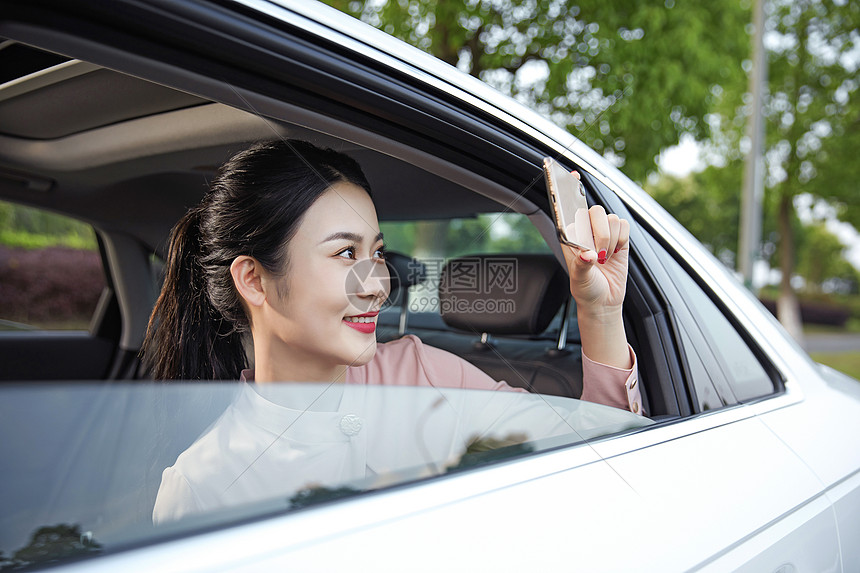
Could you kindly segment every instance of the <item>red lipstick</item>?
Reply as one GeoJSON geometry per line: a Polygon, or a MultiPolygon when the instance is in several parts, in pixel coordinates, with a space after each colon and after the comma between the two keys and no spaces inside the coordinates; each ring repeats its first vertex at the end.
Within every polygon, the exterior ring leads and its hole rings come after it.
{"type": "MultiPolygon", "coordinates": [[[[350,327],[360,332],[368,334],[373,333],[376,327],[376,322],[353,322],[349,321],[345,318],[341,321],[350,327]]],[[[378,315],[378,311],[376,312],[371,312],[352,316],[347,318],[368,317],[375,317],[378,315]]]]}

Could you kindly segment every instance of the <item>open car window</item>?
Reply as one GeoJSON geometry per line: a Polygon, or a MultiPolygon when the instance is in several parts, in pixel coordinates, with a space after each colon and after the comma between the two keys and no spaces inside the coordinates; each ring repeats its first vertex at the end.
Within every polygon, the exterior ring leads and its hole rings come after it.
{"type": "MultiPolygon", "coordinates": [[[[411,257],[415,261],[405,266],[406,274],[397,281],[411,285],[404,301],[410,313],[426,315],[418,319],[425,323],[440,312],[440,283],[445,265],[455,258],[459,258],[467,264],[474,259],[478,267],[481,263],[475,257],[486,254],[501,254],[512,255],[538,253],[548,254],[552,251],[539,232],[526,215],[512,212],[484,213],[471,217],[458,217],[447,219],[401,221],[380,221],[380,228],[385,236],[386,250],[411,257]]],[[[486,282],[487,278],[478,276],[479,269],[468,269],[475,271],[472,281],[486,282]]],[[[395,293],[395,300],[391,301],[396,307],[400,305],[399,293],[395,293]]],[[[510,268],[510,277],[514,279],[515,269],[510,268]]],[[[498,311],[505,312],[504,306],[500,304],[498,311]]]]}
{"type": "Polygon", "coordinates": [[[87,224],[69,217],[15,203],[0,201],[0,331],[39,330],[88,330],[106,283],[94,230],[87,224]]]}
{"type": "Polygon", "coordinates": [[[302,384],[195,383],[61,386],[47,385],[7,388],[0,409],[3,435],[20,437],[0,444],[0,466],[4,475],[3,512],[0,516],[0,551],[9,564],[28,565],[111,552],[159,538],[298,509],[322,502],[475,468],[650,425],[652,421],[622,410],[571,399],[522,393],[432,388],[302,384]]]}

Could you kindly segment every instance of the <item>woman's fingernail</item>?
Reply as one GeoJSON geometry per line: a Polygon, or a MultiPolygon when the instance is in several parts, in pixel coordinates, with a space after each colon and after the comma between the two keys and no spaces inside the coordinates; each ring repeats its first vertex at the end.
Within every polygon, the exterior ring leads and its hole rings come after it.
{"type": "Polygon", "coordinates": [[[598,262],[603,265],[606,261],[606,249],[602,250],[598,253],[598,262]]]}
{"type": "Polygon", "coordinates": [[[620,251],[620,247],[616,247],[614,250],[614,253],[618,253],[620,251]]]}
{"type": "Polygon", "coordinates": [[[581,254],[579,256],[582,261],[586,263],[587,263],[591,262],[587,259],[581,254]]]}

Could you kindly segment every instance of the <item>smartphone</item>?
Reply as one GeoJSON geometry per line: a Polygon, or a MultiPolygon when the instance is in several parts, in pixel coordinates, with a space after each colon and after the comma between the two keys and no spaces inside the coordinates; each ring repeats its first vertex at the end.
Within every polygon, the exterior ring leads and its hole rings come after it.
{"type": "Polygon", "coordinates": [[[591,223],[584,188],[580,180],[576,177],[572,173],[550,157],[546,157],[543,161],[543,166],[550,203],[553,211],[559,242],[581,250],[595,250],[591,223]],[[567,230],[570,223],[574,223],[573,237],[567,230]]]}

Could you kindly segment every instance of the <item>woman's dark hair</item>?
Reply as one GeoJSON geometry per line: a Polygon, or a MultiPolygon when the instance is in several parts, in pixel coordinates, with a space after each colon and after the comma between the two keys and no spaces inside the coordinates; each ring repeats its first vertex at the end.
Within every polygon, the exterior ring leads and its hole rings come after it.
{"type": "Polygon", "coordinates": [[[221,167],[201,203],[187,212],[171,231],[163,288],[150,318],[143,350],[144,362],[154,379],[218,380],[238,379],[247,362],[242,337],[249,329],[249,321],[233,282],[230,267],[235,258],[242,255],[253,257],[269,272],[279,276],[287,271],[286,244],[294,235],[306,211],[329,187],[338,182],[348,182],[363,187],[370,195],[370,187],[358,164],[351,158],[330,149],[322,149],[305,142],[292,140],[259,143],[235,155],[221,167]]]}

